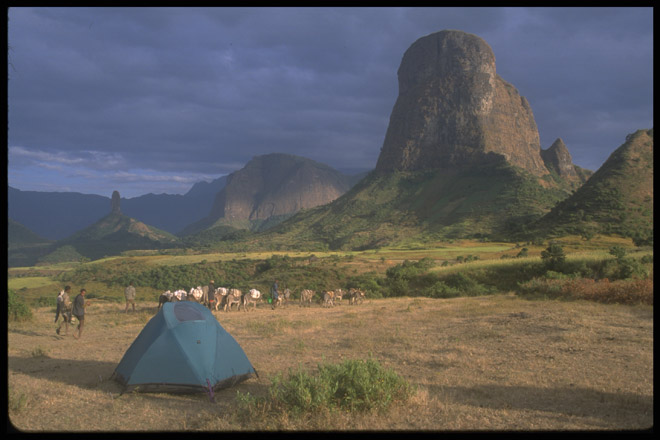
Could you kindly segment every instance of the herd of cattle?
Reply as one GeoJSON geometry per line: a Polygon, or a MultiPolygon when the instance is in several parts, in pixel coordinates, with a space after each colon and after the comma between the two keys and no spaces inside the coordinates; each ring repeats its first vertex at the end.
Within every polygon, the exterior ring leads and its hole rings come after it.
{"type": "MultiPolygon", "coordinates": [[[[252,304],[255,309],[257,303],[263,301],[263,294],[258,289],[251,289],[244,294],[240,289],[220,287],[209,295],[209,286],[199,286],[187,292],[185,290],[167,291],[160,295],[158,308],[160,309],[164,303],[178,301],[195,301],[218,311],[220,307],[225,311],[231,311],[235,303],[239,311],[242,306],[244,311],[248,311],[248,306],[252,304]]],[[[320,297],[322,307],[332,307],[337,304],[341,304],[342,298],[347,297],[351,305],[361,304],[365,298],[365,292],[359,289],[352,288],[347,291],[343,289],[337,289],[333,291],[322,291],[320,297]]],[[[300,295],[300,306],[311,306],[316,292],[305,288],[300,295]]],[[[289,302],[292,292],[288,288],[279,294],[272,306],[277,307],[289,302]]]]}

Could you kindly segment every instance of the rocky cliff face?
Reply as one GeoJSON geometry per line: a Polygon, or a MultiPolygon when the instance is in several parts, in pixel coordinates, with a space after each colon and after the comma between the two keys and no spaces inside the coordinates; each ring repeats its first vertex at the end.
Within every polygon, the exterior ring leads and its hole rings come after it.
{"type": "Polygon", "coordinates": [[[217,194],[209,219],[204,222],[207,226],[221,218],[228,223],[236,221],[258,221],[268,219],[272,217],[289,215],[301,210],[314,207],[331,202],[348,190],[349,186],[347,177],[328,166],[300,157],[282,154],[270,154],[253,158],[244,168],[231,174],[228,178],[226,186],[217,194]]]}
{"type": "Polygon", "coordinates": [[[559,138],[546,150],[542,150],[541,155],[547,168],[556,172],[561,177],[571,179],[577,179],[578,177],[575,167],[572,162],[572,158],[565,144],[561,138],[559,138]]]}
{"type": "Polygon", "coordinates": [[[435,33],[419,39],[404,54],[398,73],[399,95],[395,104],[376,169],[381,172],[400,170],[408,171],[449,168],[473,163],[486,159],[494,153],[502,156],[510,163],[539,176],[549,173],[540,154],[540,142],[537,127],[529,104],[514,87],[496,75],[494,54],[487,43],[477,36],[463,32],[450,30],[435,33]]]}

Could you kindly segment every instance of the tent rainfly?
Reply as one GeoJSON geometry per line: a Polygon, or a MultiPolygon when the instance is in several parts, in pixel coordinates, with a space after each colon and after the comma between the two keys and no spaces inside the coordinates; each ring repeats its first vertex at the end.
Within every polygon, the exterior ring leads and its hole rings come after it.
{"type": "Polygon", "coordinates": [[[146,325],[126,352],[113,373],[113,378],[126,387],[123,391],[187,393],[206,392],[232,386],[247,379],[253,375],[258,375],[243,350],[233,337],[221,326],[209,309],[195,302],[183,301],[165,303],[159,311],[146,325]]]}

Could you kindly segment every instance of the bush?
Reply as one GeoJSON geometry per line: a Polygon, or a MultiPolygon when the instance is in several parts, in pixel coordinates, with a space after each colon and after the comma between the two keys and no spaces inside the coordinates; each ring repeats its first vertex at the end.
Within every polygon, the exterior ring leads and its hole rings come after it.
{"type": "Polygon", "coordinates": [[[622,304],[642,304],[653,305],[653,283],[652,279],[622,280],[611,282],[607,279],[601,280],[597,282],[592,279],[586,279],[582,278],[568,281],[562,286],[561,295],[567,298],[574,299],[582,299],[611,304],[613,303],[622,304]]]}
{"type": "Polygon", "coordinates": [[[317,375],[311,375],[300,368],[294,372],[289,369],[288,377],[278,374],[272,379],[267,398],[256,398],[239,394],[239,405],[242,411],[252,413],[259,412],[258,407],[270,412],[284,411],[296,415],[313,412],[322,409],[343,409],[351,411],[385,410],[393,403],[407,400],[414,392],[414,388],[392,370],[383,367],[375,360],[370,358],[366,360],[348,360],[336,365],[329,364],[319,365],[317,375]]]}
{"type": "Polygon", "coordinates": [[[461,296],[461,291],[455,288],[448,286],[445,282],[439,281],[428,288],[424,290],[423,295],[433,298],[450,298],[457,297],[461,296]]]}
{"type": "Polygon", "coordinates": [[[32,312],[30,308],[26,305],[23,299],[16,294],[13,290],[8,290],[8,321],[27,321],[32,319],[32,312]]]}
{"type": "Polygon", "coordinates": [[[459,291],[470,296],[475,296],[490,293],[491,289],[481,284],[472,278],[460,272],[458,272],[447,277],[444,281],[449,287],[459,291]]]}
{"type": "Polygon", "coordinates": [[[41,296],[36,300],[36,304],[40,307],[56,307],[57,305],[57,297],[53,295],[49,296],[41,296]]]}
{"type": "Polygon", "coordinates": [[[571,300],[587,300],[610,304],[642,304],[653,305],[653,279],[620,280],[612,282],[607,279],[598,281],[588,278],[553,279],[541,278],[536,278],[525,283],[521,283],[518,290],[520,294],[532,297],[544,297],[559,298],[571,300]]]}

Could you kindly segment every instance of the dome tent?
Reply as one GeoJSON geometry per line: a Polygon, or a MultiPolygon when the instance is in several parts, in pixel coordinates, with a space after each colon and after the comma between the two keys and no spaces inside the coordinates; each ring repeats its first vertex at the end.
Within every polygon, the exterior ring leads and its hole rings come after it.
{"type": "Polygon", "coordinates": [[[247,379],[253,374],[258,375],[241,347],[236,341],[219,323],[209,309],[197,303],[187,301],[166,303],[146,325],[126,352],[113,373],[113,378],[126,387],[124,391],[193,393],[208,391],[209,385],[215,390],[231,386],[247,379]]]}

